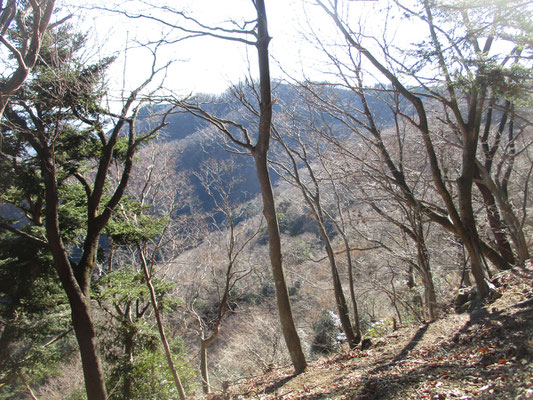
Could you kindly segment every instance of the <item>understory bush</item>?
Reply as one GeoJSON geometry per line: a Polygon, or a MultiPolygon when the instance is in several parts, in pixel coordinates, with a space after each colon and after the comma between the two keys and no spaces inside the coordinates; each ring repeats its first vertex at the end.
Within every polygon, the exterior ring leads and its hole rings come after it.
{"type": "Polygon", "coordinates": [[[329,310],[323,310],[317,322],[313,326],[313,339],[311,347],[311,351],[316,354],[328,354],[334,352],[345,339],[340,327],[340,321],[337,315],[333,312],[329,310]]]}

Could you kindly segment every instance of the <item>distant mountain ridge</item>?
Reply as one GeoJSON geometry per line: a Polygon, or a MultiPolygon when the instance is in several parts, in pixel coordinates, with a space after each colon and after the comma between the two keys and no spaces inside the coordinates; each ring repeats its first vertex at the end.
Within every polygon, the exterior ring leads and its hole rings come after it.
{"type": "MultiPolygon", "coordinates": [[[[253,159],[249,156],[239,155],[229,152],[224,143],[223,133],[219,133],[206,121],[183,110],[178,110],[167,117],[167,126],[162,130],[161,139],[174,144],[180,149],[180,153],[177,157],[177,170],[191,173],[194,190],[200,201],[202,207],[206,212],[213,207],[213,201],[192,173],[200,170],[202,164],[211,158],[219,162],[235,158],[235,166],[242,182],[236,189],[231,200],[240,203],[248,200],[256,196],[260,190],[256,175],[253,159]]],[[[201,103],[204,110],[221,119],[235,121],[248,129],[253,142],[255,131],[250,113],[242,103],[229,91],[219,96],[198,96],[197,101],[201,103]]],[[[279,83],[274,85],[273,96],[276,100],[273,109],[275,119],[277,113],[282,113],[285,107],[289,109],[297,106],[303,101],[301,93],[292,85],[279,83]]],[[[336,101],[349,104],[354,108],[362,109],[359,97],[351,91],[327,87],[321,89],[325,95],[330,97],[336,101]]],[[[372,107],[378,111],[375,117],[378,122],[385,125],[393,123],[393,115],[386,103],[377,97],[368,99],[373,103],[372,107]]],[[[168,110],[169,105],[159,105],[151,109],[144,109],[140,114],[140,127],[152,115],[168,110]]],[[[254,101],[254,93],[250,90],[244,93],[244,98],[252,104],[254,101]]],[[[271,182],[276,183],[279,177],[273,172],[271,182]]],[[[339,135],[347,130],[339,128],[339,135]]]]}

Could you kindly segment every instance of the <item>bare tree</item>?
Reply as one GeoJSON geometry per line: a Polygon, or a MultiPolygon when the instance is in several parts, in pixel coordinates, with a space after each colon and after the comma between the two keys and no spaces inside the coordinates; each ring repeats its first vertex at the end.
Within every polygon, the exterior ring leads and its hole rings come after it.
{"type": "Polygon", "coordinates": [[[320,154],[320,143],[313,146],[303,138],[304,134],[298,125],[297,121],[293,120],[286,126],[276,125],[275,138],[281,145],[286,156],[286,160],[281,159],[274,162],[279,173],[283,177],[290,183],[298,188],[317,222],[330,265],[337,310],[342,327],[349,345],[353,350],[360,340],[360,336],[355,335],[349,316],[349,312],[330,236],[327,229],[328,216],[324,209],[321,191],[320,178],[317,168],[312,165],[313,161],[309,153],[320,154]]]}
{"type": "Polygon", "coordinates": [[[275,206],[274,194],[272,188],[267,156],[270,146],[272,118],[272,106],[274,102],[272,97],[268,47],[271,38],[268,33],[267,17],[264,0],[251,0],[257,15],[253,22],[244,22],[244,28],[230,29],[219,27],[209,27],[182,13],[176,12],[193,24],[196,29],[185,29],[181,26],[171,24],[167,21],[161,21],[167,26],[175,27],[190,34],[205,35],[221,39],[233,41],[256,47],[258,54],[259,76],[258,89],[255,93],[260,106],[249,109],[258,121],[257,139],[254,143],[248,129],[235,121],[223,120],[205,111],[200,105],[180,101],[179,105],[193,114],[207,121],[220,131],[235,146],[253,157],[263,200],[263,210],[269,234],[269,242],[271,266],[276,288],[279,315],[285,341],[296,373],[300,373],[304,371],[307,365],[293,317],[282,260],[280,235],[275,206]],[[251,24],[255,24],[252,29],[247,29],[251,24]]]}
{"type": "Polygon", "coordinates": [[[244,265],[240,260],[244,251],[260,231],[260,224],[249,236],[243,231],[242,226],[238,227],[237,222],[240,213],[231,200],[232,194],[239,182],[238,174],[235,170],[235,161],[231,160],[223,164],[218,163],[211,159],[205,162],[200,170],[195,174],[213,201],[214,205],[211,224],[217,239],[222,241],[222,250],[219,246],[210,246],[209,238],[204,245],[209,245],[206,252],[214,252],[215,265],[211,265],[209,274],[212,278],[212,282],[206,278],[197,283],[191,300],[187,301],[187,308],[197,322],[198,326],[197,332],[200,339],[200,369],[202,380],[202,387],[205,394],[211,391],[208,367],[208,349],[218,338],[223,321],[226,315],[231,309],[231,294],[234,290],[236,285],[248,276],[252,271],[251,267],[244,265]],[[207,280],[216,290],[216,311],[211,315],[205,315],[197,310],[195,304],[200,296],[200,285],[205,285],[207,280]],[[226,254],[220,269],[220,253],[226,254]]]}
{"type": "MultiPolygon", "coordinates": [[[[122,11],[118,8],[113,10],[103,6],[101,9],[125,15],[130,18],[138,18],[156,22],[169,29],[189,37],[206,36],[218,39],[231,41],[253,47],[257,50],[259,73],[259,89],[257,93],[260,106],[253,112],[258,121],[257,139],[254,143],[248,130],[240,124],[233,121],[224,120],[208,113],[197,104],[179,101],[179,105],[193,114],[209,122],[217,129],[234,145],[254,158],[258,180],[260,184],[264,208],[263,213],[268,227],[271,265],[276,288],[279,316],[284,336],[296,373],[302,373],[307,365],[293,317],[282,261],[280,234],[276,214],[274,194],[272,189],[267,157],[270,145],[273,101],[271,91],[269,50],[270,37],[268,33],[267,17],[264,0],[250,0],[256,15],[251,21],[237,22],[233,19],[228,22],[229,26],[210,26],[205,24],[184,12],[165,5],[143,2],[144,5],[148,4],[153,12],[149,13],[122,11]]],[[[169,38],[165,38],[166,43],[175,43],[169,38]]]]}
{"type": "MultiPolygon", "coordinates": [[[[478,166],[476,155],[479,142],[479,131],[487,92],[494,82],[483,78],[486,71],[480,64],[475,71],[467,65],[466,55],[453,45],[454,41],[437,23],[429,3],[424,0],[417,5],[417,10],[399,6],[405,13],[424,22],[429,30],[428,40],[433,52],[445,90],[441,91],[424,80],[423,75],[413,75],[423,89],[413,88],[401,81],[401,72],[407,69],[400,59],[395,58],[391,48],[385,43],[376,50],[364,46],[364,36],[347,23],[343,15],[343,5],[337,1],[324,1],[316,0],[316,4],[329,16],[348,46],[348,57],[346,62],[329,52],[330,58],[340,74],[343,83],[361,95],[361,119],[356,115],[344,116],[351,119],[352,126],[367,130],[390,173],[391,180],[402,192],[405,200],[421,210],[431,219],[461,238],[470,256],[473,274],[481,297],[487,297],[489,290],[484,276],[483,255],[490,259],[498,268],[508,268],[509,265],[501,255],[480,238],[474,213],[472,191],[478,166]],[[404,102],[397,115],[413,127],[421,136],[433,180],[434,189],[443,205],[438,209],[430,209],[418,200],[409,185],[401,165],[395,162],[383,139],[372,113],[372,107],[364,92],[369,92],[361,83],[361,62],[363,58],[375,71],[389,82],[395,95],[404,102]],[[454,134],[461,151],[461,165],[458,178],[454,187],[457,192],[457,197],[450,191],[435,144],[435,130],[445,126],[454,134]],[[451,71],[458,65],[465,65],[472,74],[474,84],[465,92],[458,91],[451,71]],[[428,116],[431,100],[441,104],[444,110],[443,124],[433,126],[434,122],[428,116]],[[449,58],[446,53],[459,52],[459,57],[449,58]],[[441,41],[451,42],[451,46],[445,49],[441,41]],[[463,93],[466,101],[459,100],[463,93]],[[354,77],[348,77],[347,71],[354,77]],[[409,105],[406,109],[403,104],[409,105]]],[[[489,54],[494,38],[489,29],[455,40],[462,40],[475,52],[477,48],[480,54],[489,54]],[[479,45],[480,40],[485,40],[485,47],[479,45]]],[[[464,8],[451,11],[460,17],[457,21],[468,31],[472,27],[468,13],[464,8]]],[[[418,58],[410,68],[412,72],[420,71],[427,59],[418,58]]],[[[502,25],[502,19],[493,19],[491,27],[502,25]]],[[[430,81],[436,84],[440,79],[430,81]]],[[[510,57],[515,58],[512,51],[510,57]]]]}
{"type": "MultiPolygon", "coordinates": [[[[423,216],[419,211],[411,209],[404,209],[402,215],[406,216],[407,222],[395,219],[390,213],[386,212],[376,204],[371,202],[370,204],[373,210],[375,211],[387,221],[395,225],[410,239],[415,243],[416,249],[416,258],[417,262],[407,261],[411,267],[415,269],[421,276],[424,288],[425,300],[425,304],[427,308],[428,315],[430,320],[434,320],[437,316],[436,311],[437,301],[430,264],[430,255],[426,245],[423,216]]],[[[404,207],[401,203],[399,207],[404,207]]]]}
{"type": "MultiPolygon", "coordinates": [[[[373,145],[371,139],[359,132],[354,138],[350,131],[358,132],[356,126],[337,122],[339,117],[335,111],[347,113],[356,109],[343,108],[347,102],[357,103],[358,95],[331,85],[307,83],[300,85],[299,104],[304,104],[305,109],[297,122],[292,123],[291,131],[302,130],[297,139],[286,138],[291,142],[292,151],[302,145],[302,137],[313,145],[306,144],[307,151],[297,159],[303,169],[307,163],[302,158],[314,157],[315,168],[321,171],[319,180],[328,185],[324,191],[330,194],[331,203],[335,205],[333,211],[326,214],[343,239],[348,266],[353,309],[357,310],[353,285],[353,264],[350,246],[346,232],[347,222],[344,215],[359,209],[360,221],[365,218],[361,215],[375,212],[390,224],[396,226],[416,244],[418,252],[415,262],[408,260],[409,265],[420,273],[426,293],[428,312],[433,320],[435,316],[436,297],[429,267],[429,256],[424,237],[424,225],[428,225],[420,213],[416,219],[417,210],[404,200],[402,193],[397,190],[384,170],[381,157],[372,150],[373,145]],[[360,210],[365,203],[370,206],[367,211],[360,210]],[[347,125],[351,129],[346,132],[347,125]]],[[[402,166],[409,181],[414,183],[413,193],[416,189],[418,199],[427,203],[430,199],[426,194],[423,163],[414,154],[420,153],[415,144],[398,129],[390,128],[382,132],[383,142],[402,166]]],[[[388,244],[377,243],[365,249],[371,250],[377,247],[399,256],[388,244]]],[[[391,105],[390,120],[394,121],[394,100],[391,105]]]]}

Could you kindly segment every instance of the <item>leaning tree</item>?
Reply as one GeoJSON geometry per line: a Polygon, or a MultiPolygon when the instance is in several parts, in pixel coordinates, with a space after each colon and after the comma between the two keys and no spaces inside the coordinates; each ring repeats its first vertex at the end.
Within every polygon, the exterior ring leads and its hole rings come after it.
{"type": "Polygon", "coordinates": [[[485,276],[484,259],[488,259],[499,269],[509,268],[512,259],[508,253],[508,237],[515,245],[517,258],[522,259],[528,255],[523,230],[515,213],[523,210],[513,209],[505,199],[502,180],[507,182],[517,156],[526,152],[530,142],[521,140],[531,130],[529,120],[516,104],[524,101],[531,81],[531,57],[530,26],[531,6],[520,1],[500,2],[476,2],[465,5],[459,2],[439,3],[422,0],[409,5],[393,1],[385,15],[417,22],[424,39],[406,52],[391,45],[387,23],[381,35],[364,33],[364,24],[348,15],[355,12],[356,5],[334,0],[314,0],[315,4],[330,18],[344,45],[335,49],[321,42],[328,58],[340,76],[339,85],[360,94],[360,106],[355,113],[348,113],[335,107],[334,113],[371,141],[370,145],[379,153],[387,169],[390,182],[401,191],[404,200],[459,238],[470,256],[472,272],[481,298],[490,293],[485,276]],[[370,88],[362,83],[362,73],[375,76],[388,83],[380,88],[398,99],[396,113],[399,122],[408,125],[420,136],[431,174],[433,189],[440,202],[429,207],[416,197],[401,165],[383,138],[383,131],[375,118],[375,109],[369,98],[370,88]],[[491,245],[481,237],[479,217],[475,212],[476,186],[480,190],[489,213],[495,244],[491,245]],[[443,143],[456,149],[456,167],[447,169],[446,160],[440,157],[443,143]],[[497,169],[493,167],[493,159],[498,155],[501,161],[497,169]]]}

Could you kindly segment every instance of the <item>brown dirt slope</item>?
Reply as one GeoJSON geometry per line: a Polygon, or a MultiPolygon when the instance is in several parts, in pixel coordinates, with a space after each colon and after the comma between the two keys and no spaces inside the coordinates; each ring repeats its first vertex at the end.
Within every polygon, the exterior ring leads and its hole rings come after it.
{"type": "Polygon", "coordinates": [[[205,400],[286,399],[355,399],[359,400],[382,399],[511,399],[516,400],[533,399],[533,269],[530,261],[528,266],[501,273],[497,277],[497,284],[502,296],[490,304],[486,304],[468,313],[457,315],[451,309],[448,315],[430,324],[403,328],[375,341],[373,348],[364,351],[358,350],[338,354],[332,358],[311,363],[306,372],[292,377],[290,368],[277,368],[268,374],[252,378],[233,385],[226,392],[211,394],[205,400]]]}

